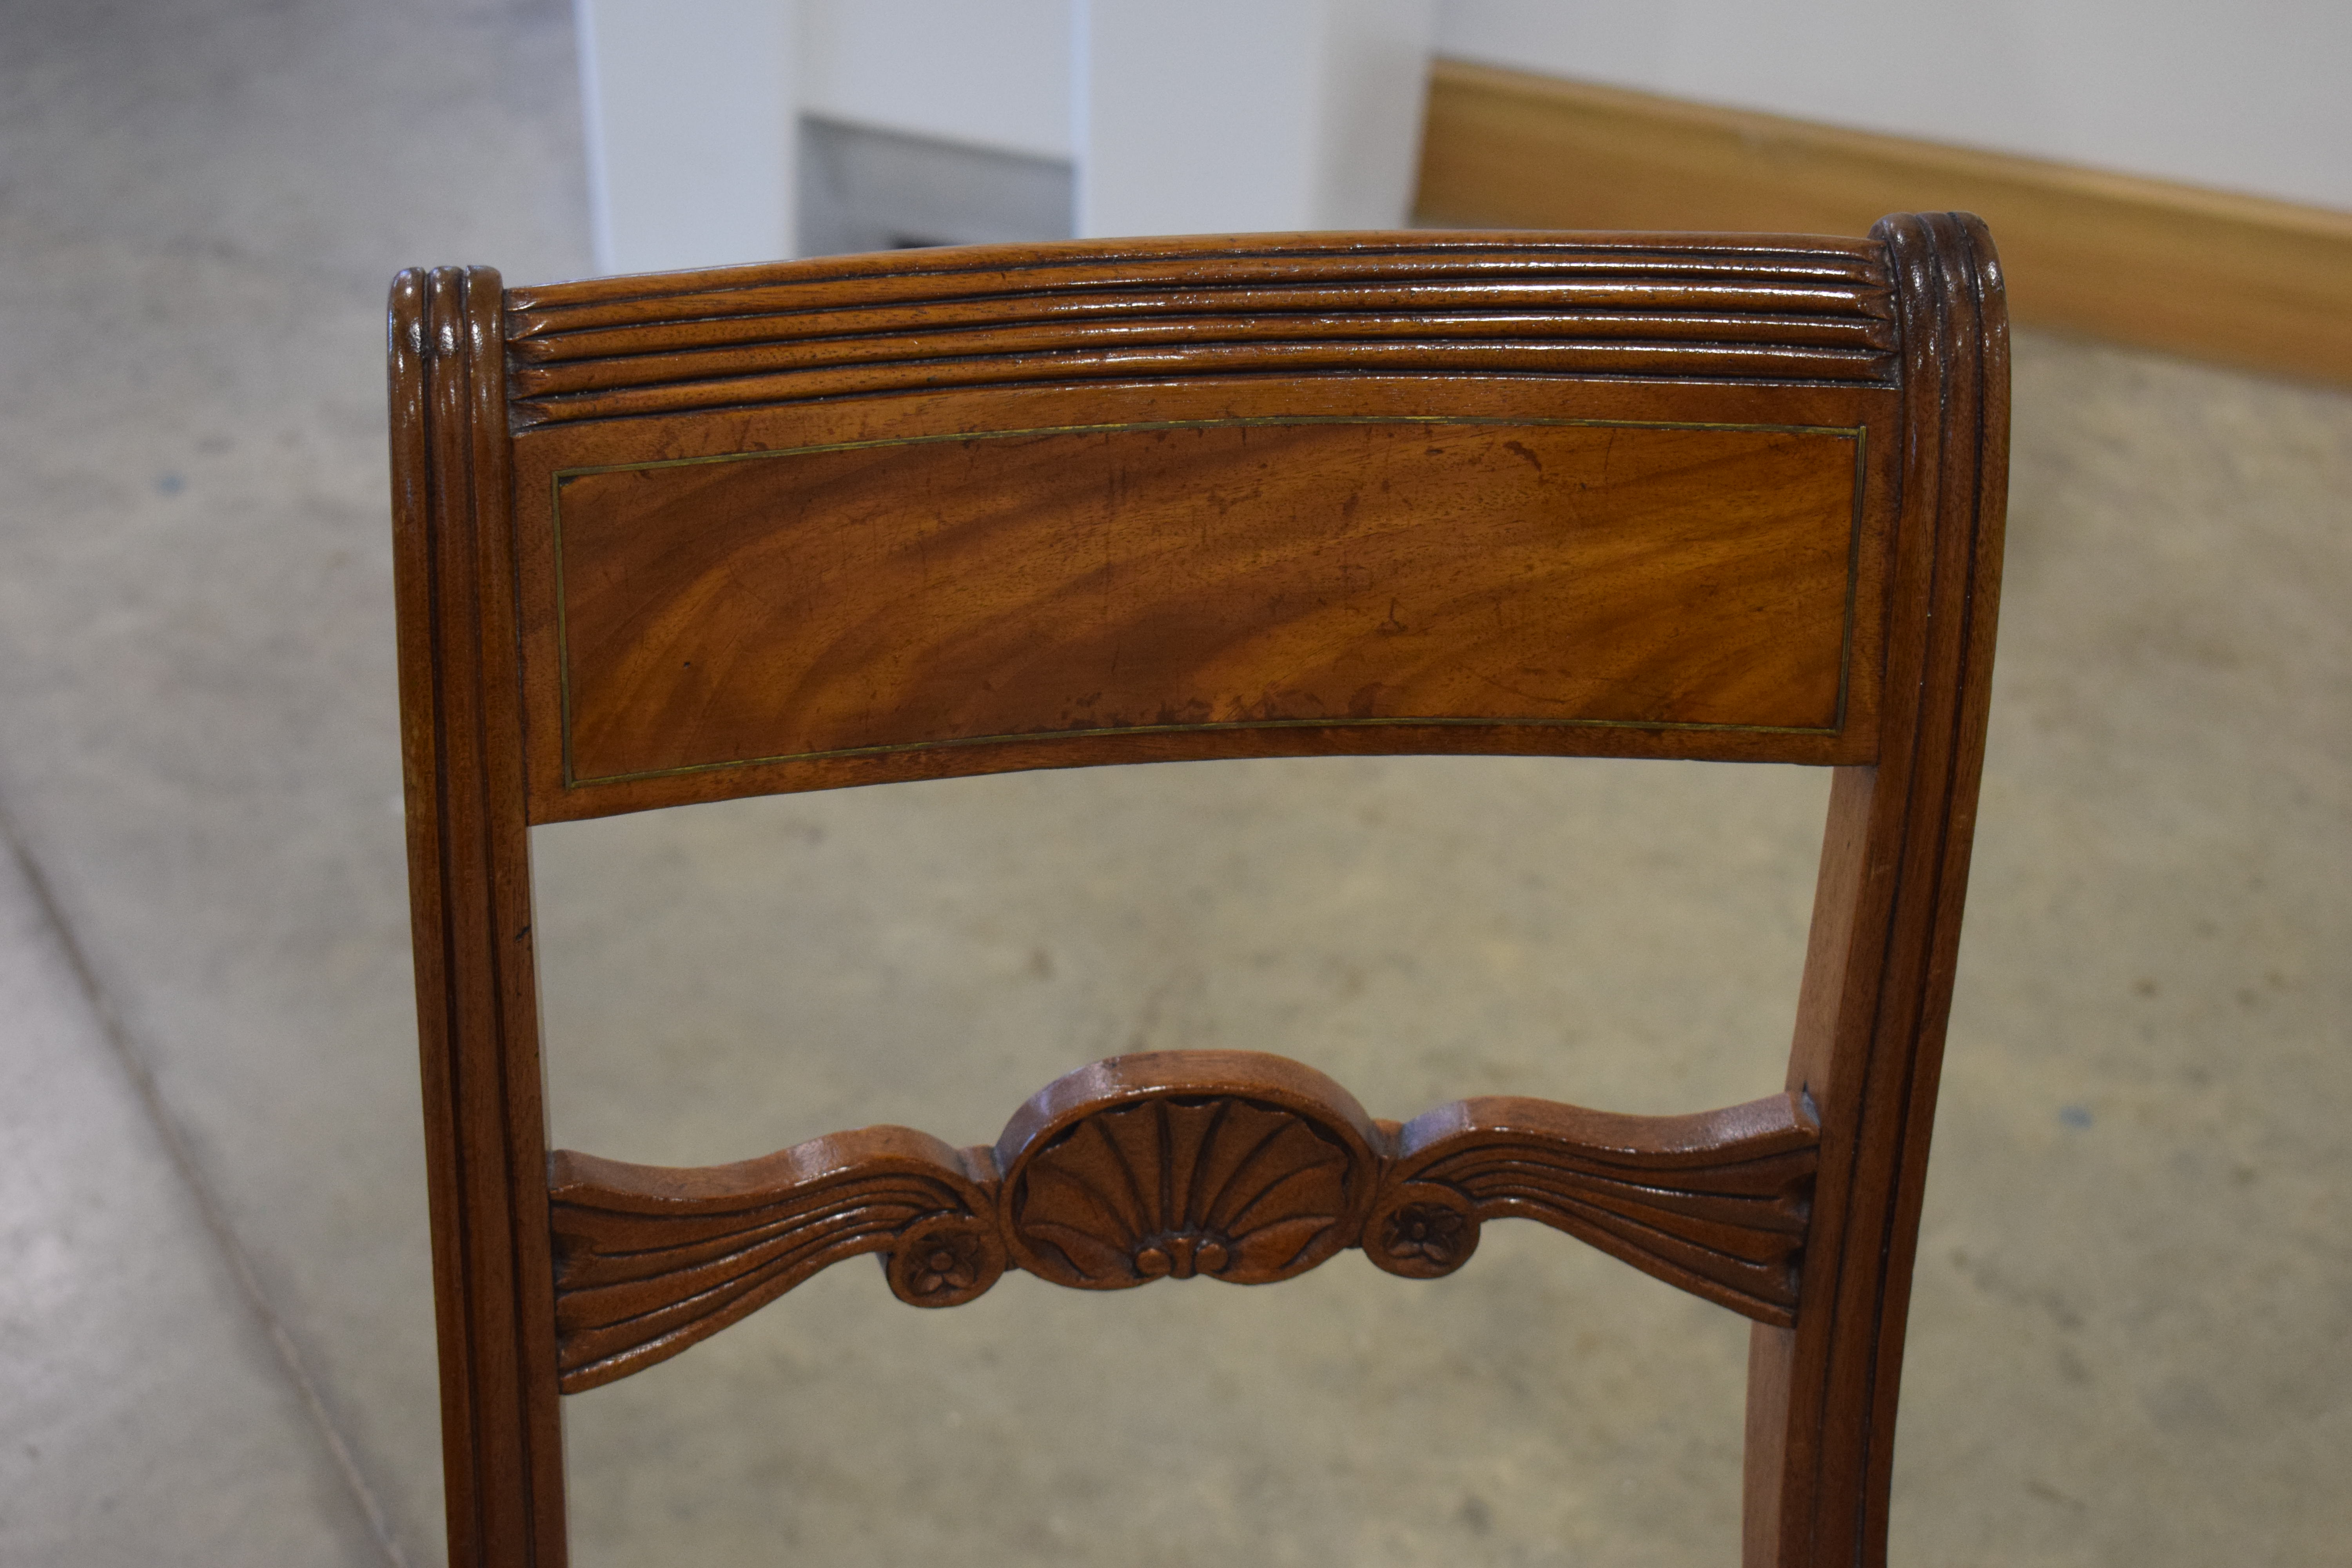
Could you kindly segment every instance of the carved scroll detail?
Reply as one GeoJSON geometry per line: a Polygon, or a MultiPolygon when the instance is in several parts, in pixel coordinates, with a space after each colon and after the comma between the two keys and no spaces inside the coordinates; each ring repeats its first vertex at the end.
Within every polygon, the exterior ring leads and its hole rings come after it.
{"type": "Polygon", "coordinates": [[[989,1150],[955,1151],[929,1135],[904,1128],[878,1127],[814,1140],[771,1156],[733,1165],[680,1170],[627,1164],[569,1152],[554,1154],[551,1174],[560,1373],[565,1393],[597,1386],[677,1353],[845,1258],[878,1251],[894,1294],[917,1306],[951,1306],[975,1299],[999,1279],[1007,1260],[994,1214],[994,1172],[989,1150]]]}
{"type": "Polygon", "coordinates": [[[1817,1130],[1792,1097],[1786,1094],[1716,1112],[1679,1118],[1612,1115],[1537,1100],[1485,1097],[1442,1106],[1402,1128],[1366,1226],[1362,1244],[1377,1267],[1412,1278],[1434,1278],[1460,1268],[1476,1247],[1481,1221],[1510,1215],[1533,1218],[1571,1234],[1654,1275],[1759,1321],[1787,1326],[1795,1319],[1797,1272],[1817,1155],[1817,1130]]]}
{"type": "Polygon", "coordinates": [[[1431,1279],[1454,1271],[1475,1252],[1483,1221],[1514,1215],[1542,1220],[1702,1297],[1768,1323],[1791,1323],[1818,1134],[1811,1117],[1787,1094],[1696,1117],[1629,1117],[1528,1099],[1477,1099],[1444,1105],[1402,1127],[1373,1122],[1346,1089],[1304,1065],[1257,1053],[1168,1052],[1109,1058],[1060,1078],[1015,1113],[995,1147],[957,1151],[920,1131],[887,1126],[835,1135],[739,1165],[671,1171],[560,1152],[551,1169],[561,1382],[566,1393],[594,1386],[678,1352],[847,1256],[878,1252],[893,1293],[914,1306],[955,1306],[985,1292],[1010,1265],[1076,1289],[1111,1289],[1201,1275],[1249,1285],[1288,1279],[1355,1245],[1389,1273],[1431,1279]]]}

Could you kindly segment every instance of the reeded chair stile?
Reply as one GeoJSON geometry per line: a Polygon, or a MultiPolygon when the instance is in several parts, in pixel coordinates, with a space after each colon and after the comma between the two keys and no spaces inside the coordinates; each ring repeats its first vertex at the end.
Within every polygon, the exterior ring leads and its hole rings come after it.
{"type": "Polygon", "coordinates": [[[901,1301],[951,1307],[1019,1272],[1090,1290],[1202,1277],[1266,1284],[1358,1247],[1389,1274],[1431,1279],[1465,1266],[1488,1221],[1535,1218],[1752,1321],[1744,1557],[1756,1568],[1880,1563],[1905,1316],[1985,729],[2005,477],[2008,359],[1998,262],[1972,217],[1892,216],[1869,237],[1416,233],[1123,241],[945,249],[505,290],[487,268],[403,273],[390,312],[403,719],[453,1563],[514,1568],[565,1560],[559,1398],[676,1354],[845,1258],[874,1253],[901,1301]],[[542,1122],[528,826],[734,796],[1033,768],[1258,756],[1410,752],[1817,763],[1836,771],[1788,1077],[1753,1102],[1691,1116],[1623,1116],[1531,1099],[1469,1098],[1384,1123],[1313,1068],[1262,1052],[1154,1052],[1079,1066],[1014,1110],[994,1145],[959,1150],[904,1127],[843,1132],[737,1165],[663,1170],[548,1149],[542,1122]]]}

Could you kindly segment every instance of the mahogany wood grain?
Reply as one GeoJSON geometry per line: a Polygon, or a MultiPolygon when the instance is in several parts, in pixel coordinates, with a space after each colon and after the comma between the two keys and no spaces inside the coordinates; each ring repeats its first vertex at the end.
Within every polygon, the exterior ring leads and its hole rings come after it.
{"type": "Polygon", "coordinates": [[[558,1151],[551,1167],[559,1361],[565,1392],[594,1387],[676,1354],[847,1257],[879,1252],[892,1291],[913,1306],[956,1306],[986,1291],[1010,1266],[1070,1288],[1120,1290],[1171,1278],[1264,1285],[1292,1278],[1355,1246],[1389,1273],[1424,1279],[1453,1272],[1470,1258],[1483,1220],[1523,1215],[1580,1237],[1669,1282],[1768,1324],[1790,1324],[1818,1133],[1792,1094],[1698,1116],[1631,1117],[1531,1100],[1481,1099],[1444,1105],[1403,1125],[1374,1122],[1348,1091],[1306,1065],[1257,1052],[1175,1051],[1108,1058],[1063,1076],[1016,1112],[995,1144],[959,1151],[908,1128],[877,1127],[820,1138],[757,1161],[702,1169],[650,1168],[558,1151]]]}
{"type": "Polygon", "coordinates": [[[451,1563],[562,1565],[565,1561],[561,1426],[556,1405],[551,1267],[524,793],[520,679],[499,275],[487,268],[404,271],[394,283],[388,320],[394,552],[404,784],[442,1393],[445,1489],[451,1563]]]}
{"type": "Polygon", "coordinates": [[[1402,722],[1619,725],[1835,736],[1842,727],[1858,542],[1860,431],[1412,420],[1267,418],[994,432],[559,474],[556,521],[568,787],[703,768],[1102,731],[1402,722]]]}
{"type": "Polygon", "coordinates": [[[518,290],[509,311],[533,820],[549,821],[736,795],[1039,766],[1341,752],[1637,755],[1838,763],[1874,755],[1884,563],[1900,430],[1893,296],[1883,254],[1871,243],[1784,237],[1437,236],[1259,237],[935,251],[518,290]],[[940,336],[1022,323],[1025,344],[940,336]],[[1162,333],[1147,353],[1121,334],[1162,333]]]}
{"type": "Polygon", "coordinates": [[[1893,259],[1906,328],[1906,451],[1888,626],[1887,686],[1916,696],[1885,710],[1877,763],[1841,771],[1833,784],[1820,889],[1788,1083],[1819,1105],[1823,1145],[1801,1290],[1809,1306],[1791,1330],[1758,1329],[1751,1349],[1746,1531],[1749,1563],[1884,1563],[1895,1415],[1912,1263],[1983,756],[2005,509],[2009,412],[2008,331],[1999,262],[1982,224],[1962,214],[1889,217],[1876,227],[1893,259]]]}
{"type": "Polygon", "coordinates": [[[1480,1220],[1513,1216],[1533,1218],[1577,1237],[1661,1279],[1768,1325],[1791,1325],[1798,1302],[1797,1262],[1806,1233],[1819,1132],[1798,1096],[1786,1093],[1699,1116],[1633,1117],[1523,1098],[1483,1097],[1441,1106],[1403,1127],[1362,1244],[1375,1263],[1392,1272],[1427,1279],[1458,1268],[1476,1245],[1480,1220]]]}
{"type": "Polygon", "coordinates": [[[515,417],[524,426],[953,386],[1213,374],[1622,374],[1892,384],[1894,339],[1881,255],[1868,244],[1806,237],[1427,235],[1264,236],[940,249],[802,264],[788,273],[760,268],[554,285],[513,295],[515,417]]]}
{"type": "Polygon", "coordinates": [[[411,866],[452,1563],[511,1568],[563,1563],[560,1397],[676,1353],[847,1256],[875,1253],[902,1301],[952,1306],[1016,1269],[1081,1289],[1202,1277],[1269,1284],[1359,1245],[1388,1273],[1429,1279],[1462,1266],[1488,1219],[1534,1217],[1752,1320],[1744,1549],[1750,1568],[1881,1564],[1905,1315],[1981,760],[2000,558],[2008,416],[2002,279],[1981,224],[1950,215],[1885,219],[1869,237],[1464,235],[1220,237],[956,249],[514,289],[484,269],[403,273],[391,309],[394,519],[411,866]],[[1303,1065],[1253,1053],[1168,1053],[1095,1063],[1049,1085],[990,1147],[957,1151],[907,1128],[841,1133],[737,1166],[665,1171],[546,1150],[541,1100],[527,825],[732,796],[982,772],[1196,757],[1450,752],[1801,762],[1837,768],[1786,1088],[1751,1104],[1690,1117],[1625,1118],[1536,1100],[1467,1099],[1396,1125],[1303,1065]]]}
{"type": "Polygon", "coordinates": [[[893,1289],[911,1305],[943,1306],[975,1298],[1003,1272],[1006,1260],[993,1219],[996,1169],[911,1129],[881,1127],[818,1139],[767,1157],[727,1166],[666,1171],[559,1150],[551,1163],[559,1361],[565,1392],[593,1387],[678,1352],[845,1258],[879,1250],[927,1266],[891,1273],[893,1289]],[[935,1248],[948,1253],[936,1268],[927,1265],[935,1248]]]}

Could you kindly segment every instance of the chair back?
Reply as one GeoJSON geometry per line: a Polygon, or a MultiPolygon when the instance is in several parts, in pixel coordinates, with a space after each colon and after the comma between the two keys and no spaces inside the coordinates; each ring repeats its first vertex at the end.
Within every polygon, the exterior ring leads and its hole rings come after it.
{"type": "Polygon", "coordinates": [[[1998,262],[1972,217],[1889,217],[1867,237],[1434,233],[1194,238],[956,248],[509,289],[486,268],[402,273],[389,321],[403,718],[454,1563],[556,1565],[564,1560],[559,1398],[679,1352],[845,1256],[877,1253],[902,1300],[952,1306],[1015,1268],[1088,1289],[1199,1275],[1268,1283],[1358,1246],[1391,1274],[1428,1278],[1463,1266],[1486,1220],[1535,1217],[1753,1320],[1745,1524],[1750,1565],[1879,1563],[1906,1305],[1985,728],[2007,442],[2006,329],[1998,262]],[[1000,771],[1181,759],[1375,752],[1546,754],[1813,763],[1837,769],[1791,1061],[1783,1088],[1750,1104],[1684,1117],[1622,1117],[1535,1100],[1470,1099],[1384,1123],[1313,1068],[1257,1053],[1161,1052],[1082,1067],[1038,1093],[992,1147],[958,1151],[908,1128],[842,1133],[736,1166],[661,1170],[547,1150],[541,1096],[528,826],[733,796],[1000,771]]]}

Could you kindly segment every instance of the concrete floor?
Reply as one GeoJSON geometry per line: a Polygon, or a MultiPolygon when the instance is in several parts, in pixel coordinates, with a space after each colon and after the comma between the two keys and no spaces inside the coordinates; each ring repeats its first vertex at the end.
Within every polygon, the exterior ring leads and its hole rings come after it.
{"type": "MultiPolygon", "coordinates": [[[[437,1563],[437,1447],[395,754],[380,374],[383,285],[399,264],[489,259],[520,282],[587,267],[567,6],[16,0],[0,62],[0,797],[10,837],[0,875],[0,1563],[437,1563]]],[[[2041,336],[2020,342],[2012,542],[1983,818],[1921,1260],[1895,1489],[1895,1560],[1911,1565],[2327,1563],[2352,1532],[2352,397],[2041,336]]],[[[1315,1062],[1389,1116],[1464,1091],[1532,1091],[1633,1110],[1727,1103],[1777,1085],[1824,789],[1797,770],[1417,759],[1223,764],[976,780],[718,806],[540,832],[548,1034],[559,1140],[627,1159],[725,1161],[835,1127],[896,1119],[972,1141],[1062,1068],[1134,1046],[1255,1045],[1315,1062]]],[[[1346,1258],[1276,1292],[1171,1287],[1099,1299],[1016,1278],[954,1313],[900,1310],[868,1268],[843,1268],[679,1360],[567,1405],[579,1562],[1074,1563],[1665,1563],[1733,1560],[1742,1324],[1535,1226],[1499,1226],[1464,1275],[1414,1287],[1346,1258]]]]}

